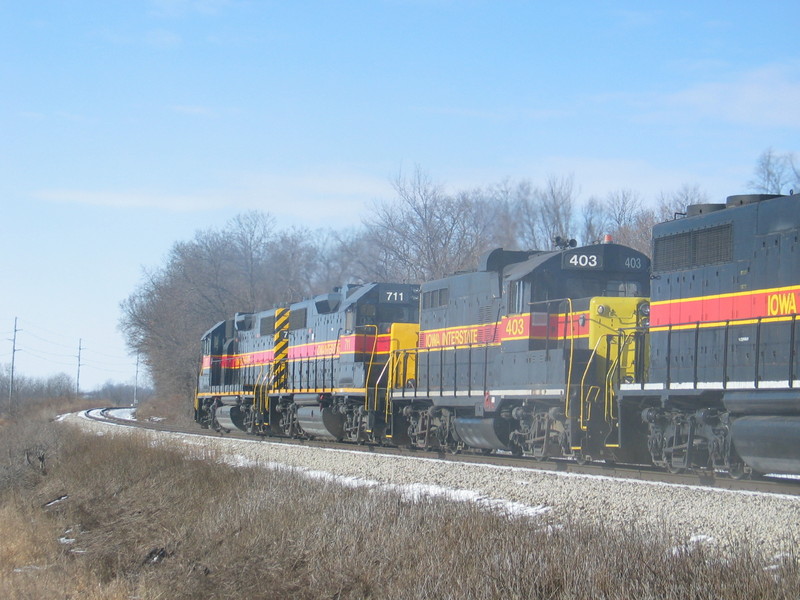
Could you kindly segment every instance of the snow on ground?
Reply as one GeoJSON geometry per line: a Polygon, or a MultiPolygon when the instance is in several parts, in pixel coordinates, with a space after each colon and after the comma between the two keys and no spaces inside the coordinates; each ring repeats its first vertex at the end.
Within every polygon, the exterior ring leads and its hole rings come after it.
{"type": "Polygon", "coordinates": [[[119,419],[124,420],[136,421],[135,413],[137,408],[133,407],[128,407],[126,408],[117,408],[109,409],[107,412],[111,417],[119,419]]]}

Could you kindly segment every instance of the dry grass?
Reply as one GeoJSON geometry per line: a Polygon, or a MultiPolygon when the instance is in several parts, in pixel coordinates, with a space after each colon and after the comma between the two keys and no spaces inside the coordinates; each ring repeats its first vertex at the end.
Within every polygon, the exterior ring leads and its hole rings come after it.
{"type": "Polygon", "coordinates": [[[469,505],[432,500],[413,505],[390,493],[344,488],[328,482],[309,481],[291,473],[228,466],[185,458],[181,451],[150,447],[143,439],[92,437],[61,425],[49,424],[3,432],[0,472],[0,596],[7,598],[371,598],[413,599],[507,598],[728,598],[796,598],[800,578],[793,558],[769,571],[744,549],[737,559],[723,563],[699,550],[675,553],[657,541],[642,538],[633,527],[626,531],[590,528],[578,523],[565,527],[489,514],[469,505]],[[46,443],[50,457],[45,475],[19,459],[21,446],[46,443]],[[43,505],[66,494],[69,498],[48,507],[43,505]]]}

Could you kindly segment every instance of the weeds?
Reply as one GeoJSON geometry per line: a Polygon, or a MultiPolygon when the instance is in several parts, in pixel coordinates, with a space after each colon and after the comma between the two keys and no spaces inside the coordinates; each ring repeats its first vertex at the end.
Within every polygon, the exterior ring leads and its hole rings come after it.
{"type": "Polygon", "coordinates": [[[496,515],[471,505],[432,499],[411,503],[388,491],[344,488],[330,482],[308,480],[292,472],[232,467],[208,461],[190,460],[178,449],[151,446],[143,437],[95,437],[59,424],[34,424],[3,430],[0,445],[0,595],[6,598],[350,598],[437,599],[486,598],[522,599],[527,598],[796,598],[800,579],[794,555],[768,568],[744,547],[738,557],[722,562],[701,545],[676,551],[657,539],[647,539],[632,526],[622,531],[587,526],[579,522],[553,527],[546,519],[530,520],[496,515]],[[39,444],[46,448],[47,473],[25,462],[24,450],[39,444]]]}

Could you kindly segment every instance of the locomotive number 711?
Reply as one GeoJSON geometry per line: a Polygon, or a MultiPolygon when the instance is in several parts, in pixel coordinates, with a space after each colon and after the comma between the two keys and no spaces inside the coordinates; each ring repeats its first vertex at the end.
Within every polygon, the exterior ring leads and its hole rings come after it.
{"type": "Polygon", "coordinates": [[[404,296],[404,292],[400,291],[386,291],[386,302],[402,302],[405,300],[404,296]]]}

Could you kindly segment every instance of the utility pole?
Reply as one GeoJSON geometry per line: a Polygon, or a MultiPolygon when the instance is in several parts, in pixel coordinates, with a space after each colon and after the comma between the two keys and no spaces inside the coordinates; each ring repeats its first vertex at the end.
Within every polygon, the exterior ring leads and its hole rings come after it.
{"type": "Polygon", "coordinates": [[[138,402],[137,398],[138,386],[139,362],[139,354],[137,351],[137,358],[136,365],[135,378],[133,398],[133,407],[137,406],[138,402]]]}
{"type": "Polygon", "coordinates": [[[77,366],[76,389],[76,398],[80,398],[80,378],[81,360],[82,344],[82,340],[83,339],[79,338],[79,343],[77,359],[78,363],[77,366]]]}
{"type": "Polygon", "coordinates": [[[12,342],[12,356],[10,377],[8,403],[9,412],[11,412],[13,408],[14,377],[15,367],[15,357],[17,350],[16,344],[17,332],[20,331],[17,327],[18,318],[15,316],[14,328],[12,342]]]}

